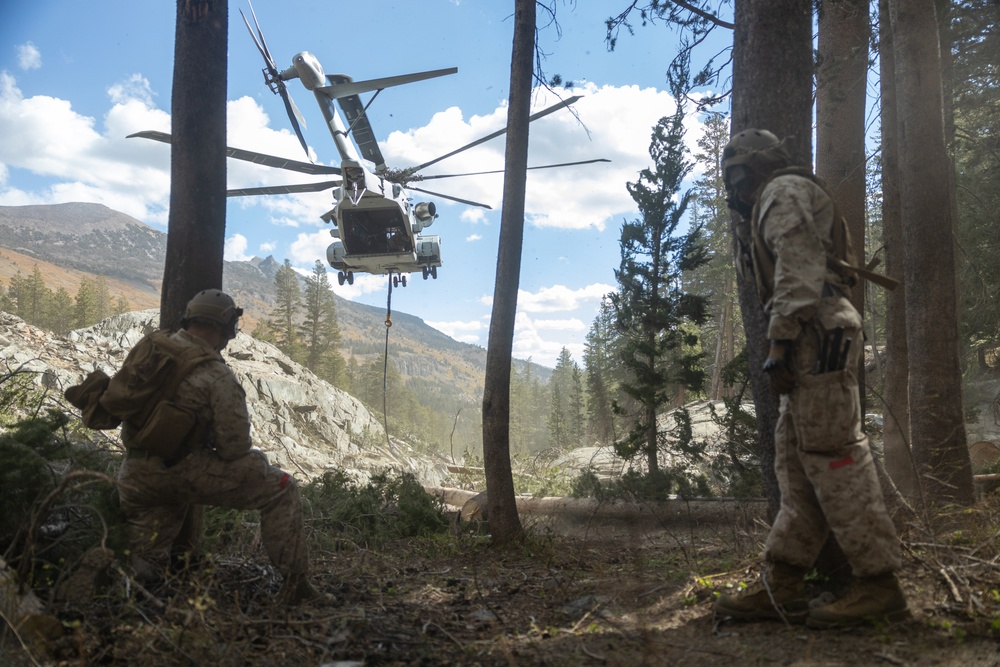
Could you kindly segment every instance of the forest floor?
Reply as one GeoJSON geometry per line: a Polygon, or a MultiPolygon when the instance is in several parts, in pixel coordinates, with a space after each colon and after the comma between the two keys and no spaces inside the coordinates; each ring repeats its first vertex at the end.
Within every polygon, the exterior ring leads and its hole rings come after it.
{"type": "Polygon", "coordinates": [[[395,543],[377,552],[355,548],[313,555],[316,584],[337,601],[288,609],[274,602],[281,583],[258,548],[248,545],[245,555],[220,557],[149,592],[120,575],[107,592],[84,605],[59,609],[64,637],[28,652],[4,635],[0,663],[12,665],[170,665],[338,667],[381,665],[610,665],[689,665],[733,667],[743,665],[960,665],[968,667],[1000,666],[1000,497],[994,496],[933,540],[914,532],[905,539],[902,578],[913,619],[886,626],[820,631],[778,622],[736,622],[714,618],[711,604],[716,592],[754,578],[766,530],[759,518],[700,526],[613,523],[529,526],[527,543],[515,549],[496,549],[483,534],[470,531],[395,543]]]}

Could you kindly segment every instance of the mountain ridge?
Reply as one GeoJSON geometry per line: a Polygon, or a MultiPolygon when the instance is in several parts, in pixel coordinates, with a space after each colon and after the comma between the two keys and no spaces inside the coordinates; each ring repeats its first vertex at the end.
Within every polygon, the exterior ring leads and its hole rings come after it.
{"type": "MultiPolygon", "coordinates": [[[[130,289],[137,310],[158,306],[166,246],[166,233],[101,204],[74,202],[54,205],[0,206],[0,281],[8,282],[15,269],[30,272],[25,265],[32,261],[43,263],[46,282],[59,276],[64,286],[87,276],[105,275],[112,291],[130,289]]],[[[454,399],[459,405],[481,400],[484,382],[486,350],[482,347],[456,341],[412,314],[394,310],[389,342],[390,356],[404,379],[454,399]]],[[[275,274],[283,264],[272,256],[224,264],[223,285],[246,310],[250,326],[267,316],[276,303],[275,274]]],[[[334,294],[338,323],[341,330],[345,357],[354,355],[359,364],[382,356],[385,348],[385,311],[381,308],[355,303],[334,294]]],[[[546,379],[551,369],[531,363],[533,375],[546,379]]],[[[517,360],[518,365],[530,363],[517,360]]]]}

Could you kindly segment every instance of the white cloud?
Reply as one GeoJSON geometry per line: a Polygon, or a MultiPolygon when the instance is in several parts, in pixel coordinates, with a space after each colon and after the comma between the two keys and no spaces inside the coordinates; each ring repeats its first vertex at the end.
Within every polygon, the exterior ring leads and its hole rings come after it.
{"type": "Polygon", "coordinates": [[[459,217],[460,220],[473,224],[477,224],[486,221],[486,216],[484,211],[482,208],[474,207],[469,207],[464,211],[463,211],[459,217]]]}
{"type": "Polygon", "coordinates": [[[259,248],[262,253],[271,254],[277,247],[277,242],[266,242],[261,244],[260,244],[259,248]]]}
{"type": "Polygon", "coordinates": [[[132,101],[138,101],[149,107],[154,106],[153,100],[154,94],[148,80],[140,74],[136,73],[126,79],[118,82],[109,87],[107,91],[108,95],[114,104],[125,104],[132,101]]]}
{"type": "Polygon", "coordinates": [[[16,46],[19,67],[23,70],[34,70],[42,67],[42,59],[40,51],[31,41],[16,46]]]}
{"type": "MultiPolygon", "coordinates": [[[[525,313],[545,313],[573,311],[587,304],[599,303],[602,297],[613,290],[613,286],[597,283],[573,290],[562,285],[541,288],[536,292],[529,292],[525,290],[518,290],[518,311],[525,313]]],[[[491,305],[493,300],[492,295],[482,297],[481,302],[485,305],[491,305]]]]}
{"type": "Polygon", "coordinates": [[[487,331],[488,324],[481,320],[473,320],[471,321],[447,321],[434,322],[428,321],[426,324],[442,332],[457,341],[472,344],[482,344],[481,335],[487,331]]]}
{"type": "Polygon", "coordinates": [[[473,234],[464,239],[468,242],[473,242],[481,240],[481,235],[477,234],[473,234]]]}
{"type": "Polygon", "coordinates": [[[584,348],[583,342],[562,342],[543,335],[539,333],[545,329],[544,321],[535,320],[525,313],[519,313],[516,318],[512,353],[514,357],[522,359],[530,359],[535,362],[552,368],[562,349],[566,348],[577,362],[581,361],[584,348]]]}
{"type": "MultiPolygon", "coordinates": [[[[636,178],[639,171],[650,164],[648,147],[655,122],[674,111],[674,101],[668,93],[651,88],[603,86],[588,83],[566,93],[584,95],[572,106],[533,122],[529,147],[529,167],[604,158],[612,161],[564,168],[533,170],[529,173],[526,196],[526,219],[536,226],[575,229],[595,228],[601,230],[614,219],[636,210],[624,184],[636,178]]],[[[500,128],[506,121],[506,105],[502,104],[487,114],[466,119],[456,106],[434,115],[426,126],[404,132],[392,132],[382,146],[388,165],[399,167],[418,164],[433,156],[441,155],[500,128]]],[[[462,173],[504,168],[504,142],[502,136],[429,167],[426,173],[462,173]]],[[[437,190],[500,208],[503,174],[438,181],[437,190]]],[[[536,88],[533,112],[558,102],[550,92],[536,88]]],[[[463,213],[462,220],[474,221],[480,218],[463,213]]],[[[696,131],[688,136],[689,145],[694,146],[696,131]]],[[[456,205],[441,199],[439,207],[456,205]]],[[[691,119],[691,127],[698,127],[697,119],[691,119]]]]}
{"type": "Polygon", "coordinates": [[[225,240],[224,245],[224,259],[227,261],[247,261],[253,257],[246,254],[248,242],[246,237],[237,233],[225,240]]]}
{"type": "Polygon", "coordinates": [[[84,201],[101,203],[147,222],[165,222],[169,191],[169,156],[145,152],[138,141],[125,139],[125,135],[138,129],[170,127],[167,114],[125,94],[119,96],[104,118],[103,127],[93,118],[76,113],[68,101],[44,95],[24,97],[13,76],[6,72],[0,72],[0,135],[5,138],[0,144],[0,163],[45,178],[48,185],[27,193],[13,189],[0,189],[0,204],[15,205],[29,200],[33,203],[61,203],[69,201],[84,201]]]}

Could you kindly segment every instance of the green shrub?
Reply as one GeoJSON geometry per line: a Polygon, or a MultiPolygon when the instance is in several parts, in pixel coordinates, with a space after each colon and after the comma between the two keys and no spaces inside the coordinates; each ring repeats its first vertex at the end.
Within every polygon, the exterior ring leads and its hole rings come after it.
{"type": "Polygon", "coordinates": [[[50,586],[90,548],[101,542],[120,553],[125,547],[125,523],[119,507],[117,491],[112,479],[117,462],[112,454],[72,444],[64,435],[69,419],[64,413],[51,410],[44,415],[22,420],[13,424],[0,437],[0,505],[5,509],[0,515],[0,549],[7,561],[30,573],[30,584],[42,587],[50,586]],[[35,531],[28,534],[33,520],[35,531]]]}
{"type": "Polygon", "coordinates": [[[393,476],[388,472],[377,473],[367,484],[360,484],[341,471],[328,473],[304,486],[302,491],[307,513],[307,524],[320,547],[335,548],[338,542],[344,540],[363,547],[376,547],[396,539],[446,532],[448,525],[441,504],[427,493],[411,473],[403,473],[393,476]]]}

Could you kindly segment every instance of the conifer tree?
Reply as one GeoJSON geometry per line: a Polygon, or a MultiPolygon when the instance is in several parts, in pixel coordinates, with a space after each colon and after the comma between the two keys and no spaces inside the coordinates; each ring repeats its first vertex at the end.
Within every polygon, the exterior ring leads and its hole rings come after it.
{"type": "Polygon", "coordinates": [[[74,314],[74,306],[73,299],[65,288],[61,287],[54,294],[49,312],[47,327],[57,334],[64,335],[73,329],[74,314]]]}
{"type": "Polygon", "coordinates": [[[553,382],[550,393],[551,399],[548,423],[550,446],[561,449],[566,448],[569,443],[568,432],[568,426],[566,421],[561,389],[559,383],[553,382]]]}
{"type": "Polygon", "coordinates": [[[611,297],[623,339],[621,358],[628,375],[621,389],[638,404],[632,418],[633,426],[627,437],[615,445],[618,453],[626,458],[644,455],[650,476],[659,472],[656,412],[668,403],[673,392],[682,387],[700,389],[705,374],[698,364],[701,354],[684,349],[697,343],[697,336],[681,329],[686,322],[701,324],[706,318],[704,298],[686,291],[682,276],[706,261],[700,227],[694,226],[685,234],[677,234],[691,197],[691,192],[680,193],[683,181],[692,169],[684,143],[683,106],[679,101],[675,115],[661,119],[654,128],[650,149],[653,167],[641,170],[638,181],[629,183],[627,187],[641,214],[641,219],[623,223],[621,233],[621,265],[615,273],[620,289],[611,297]]]}
{"type": "Polygon", "coordinates": [[[93,290],[94,310],[93,319],[89,324],[93,324],[101,321],[113,314],[112,298],[106,278],[102,275],[98,275],[93,282],[93,290]]]}
{"type": "Polygon", "coordinates": [[[80,283],[74,301],[73,316],[74,324],[74,328],[83,328],[97,322],[97,314],[96,289],[94,280],[87,278],[83,278],[80,283]]]}
{"type": "Polygon", "coordinates": [[[600,444],[609,444],[615,439],[615,415],[612,407],[620,377],[619,370],[618,337],[615,327],[615,317],[613,305],[609,299],[604,298],[585,340],[584,363],[586,371],[585,376],[588,409],[587,414],[587,425],[590,436],[600,444]]]}
{"type": "Polygon", "coordinates": [[[30,276],[22,276],[19,270],[11,279],[9,291],[15,314],[26,322],[35,326],[46,326],[47,313],[53,295],[45,284],[42,274],[36,263],[30,276]]]}
{"type": "Polygon", "coordinates": [[[299,361],[300,353],[296,322],[301,301],[301,294],[297,274],[292,268],[289,260],[285,259],[284,264],[277,272],[275,276],[276,296],[276,305],[269,318],[265,328],[269,327],[274,334],[274,344],[292,359],[299,361]]]}
{"type": "Polygon", "coordinates": [[[322,262],[317,259],[311,275],[306,279],[305,293],[303,299],[304,319],[299,328],[304,352],[304,365],[318,376],[338,386],[343,386],[345,378],[345,363],[339,352],[339,347],[341,335],[336,317],[336,309],[326,268],[322,262]]]}

